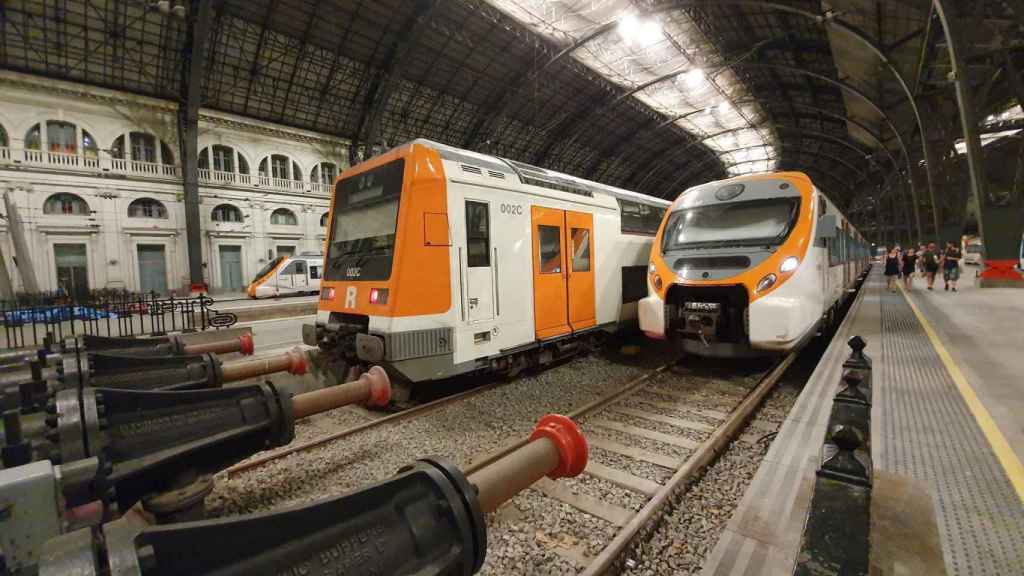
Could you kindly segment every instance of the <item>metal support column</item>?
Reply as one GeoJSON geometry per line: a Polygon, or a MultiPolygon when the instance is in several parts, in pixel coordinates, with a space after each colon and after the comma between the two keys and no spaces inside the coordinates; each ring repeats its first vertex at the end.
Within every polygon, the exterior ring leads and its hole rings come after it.
{"type": "Polygon", "coordinates": [[[183,178],[187,250],[189,267],[190,287],[192,292],[205,292],[207,287],[204,279],[202,256],[201,220],[199,206],[198,157],[199,111],[202,101],[203,80],[205,76],[207,50],[212,29],[212,0],[192,0],[189,7],[187,40],[185,45],[188,52],[184,55],[181,78],[181,90],[182,100],[179,105],[178,120],[178,136],[183,178]]]}
{"type": "Polygon", "coordinates": [[[968,71],[965,65],[966,57],[960,26],[963,22],[962,15],[958,13],[951,0],[933,0],[935,9],[943,26],[952,67],[951,76],[954,81],[967,156],[972,193],[978,204],[978,227],[985,249],[985,269],[981,274],[980,286],[1012,286],[1024,288],[1024,276],[1014,268],[1019,261],[1019,246],[1021,241],[1022,223],[1019,198],[1015,198],[1012,193],[994,194],[986,186],[984,162],[973,103],[968,71]]]}

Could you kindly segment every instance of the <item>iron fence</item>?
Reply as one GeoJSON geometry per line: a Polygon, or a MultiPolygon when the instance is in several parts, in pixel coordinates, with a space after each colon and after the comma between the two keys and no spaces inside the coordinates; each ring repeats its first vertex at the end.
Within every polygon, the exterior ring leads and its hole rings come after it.
{"type": "Polygon", "coordinates": [[[42,345],[47,333],[58,339],[85,334],[89,335],[122,337],[137,336],[158,336],[173,332],[191,332],[230,327],[238,321],[236,315],[229,312],[219,312],[211,307],[216,302],[206,294],[190,297],[159,297],[155,294],[144,294],[121,291],[102,290],[91,292],[83,298],[71,298],[61,291],[27,295],[19,295],[12,301],[0,302],[0,322],[3,326],[2,348],[15,348],[42,345]]]}

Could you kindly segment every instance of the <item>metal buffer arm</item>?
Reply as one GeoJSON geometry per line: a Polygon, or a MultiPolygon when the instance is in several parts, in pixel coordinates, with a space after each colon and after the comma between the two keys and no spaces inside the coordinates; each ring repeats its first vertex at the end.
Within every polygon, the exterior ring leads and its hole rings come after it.
{"type": "Polygon", "coordinates": [[[794,574],[800,576],[839,574],[850,576],[865,576],[869,573],[872,464],[870,457],[870,418],[872,391],[871,359],[863,353],[866,343],[857,335],[847,342],[854,352],[843,364],[843,387],[834,399],[823,450],[823,461],[818,471],[809,513],[794,574]]]}
{"type": "Polygon", "coordinates": [[[251,335],[244,334],[236,338],[189,345],[178,337],[156,338],[151,339],[84,337],[66,339],[59,347],[47,341],[47,347],[18,352],[20,363],[6,366],[0,379],[0,390],[18,389],[20,396],[20,405],[26,413],[41,409],[47,395],[60,390],[85,386],[150,390],[176,390],[219,386],[224,381],[219,360],[215,354],[238,352],[249,356],[254,350],[251,335]]]}
{"type": "Polygon", "coordinates": [[[290,397],[270,383],[227,389],[174,392],[150,392],[89,388],[60,392],[47,417],[48,437],[58,448],[52,459],[58,466],[44,460],[0,471],[0,500],[31,502],[13,509],[0,525],[0,544],[17,537],[19,550],[6,558],[9,567],[20,569],[32,566],[44,540],[60,535],[62,522],[69,522],[71,527],[110,518],[138,503],[160,523],[197,520],[204,516],[204,498],[213,488],[212,474],[257,452],[289,443],[294,435],[294,420],[355,402],[381,406],[390,400],[390,384],[383,369],[374,366],[358,380],[330,388],[290,397]],[[26,534],[37,534],[31,538],[21,538],[26,534]]]}
{"type": "Polygon", "coordinates": [[[39,576],[63,574],[93,575],[97,574],[259,576],[344,574],[473,574],[482,567],[487,550],[485,515],[545,475],[554,478],[579,475],[587,463],[587,443],[575,423],[565,416],[549,415],[542,418],[527,445],[468,478],[444,458],[426,458],[400,470],[395,477],[351,493],[308,505],[276,512],[150,528],[130,516],[93,531],[80,530],[49,541],[43,550],[39,576]]]}

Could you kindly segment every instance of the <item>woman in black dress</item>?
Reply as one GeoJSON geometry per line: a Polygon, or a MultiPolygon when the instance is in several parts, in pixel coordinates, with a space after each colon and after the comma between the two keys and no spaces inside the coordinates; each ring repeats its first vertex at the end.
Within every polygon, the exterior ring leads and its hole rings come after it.
{"type": "Polygon", "coordinates": [[[890,291],[895,292],[896,281],[901,269],[899,252],[895,247],[891,247],[886,255],[885,260],[884,274],[887,282],[887,286],[890,291]]]}
{"type": "Polygon", "coordinates": [[[908,248],[908,249],[902,258],[902,268],[904,285],[907,290],[911,290],[913,283],[913,277],[916,267],[916,263],[918,256],[913,248],[908,248]]]}

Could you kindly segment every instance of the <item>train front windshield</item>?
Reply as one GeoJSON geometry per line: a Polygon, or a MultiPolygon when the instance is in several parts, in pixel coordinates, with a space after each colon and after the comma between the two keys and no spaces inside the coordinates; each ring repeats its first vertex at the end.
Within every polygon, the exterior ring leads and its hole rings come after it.
{"type": "Polygon", "coordinates": [[[278,256],[269,262],[258,271],[253,279],[253,282],[259,281],[263,277],[272,271],[281,261],[285,259],[285,256],[278,256]]]}
{"type": "Polygon", "coordinates": [[[682,209],[671,214],[663,235],[663,252],[700,248],[738,246],[778,245],[785,241],[796,221],[799,211],[799,198],[774,198],[763,200],[743,201],[682,209]]]}
{"type": "Polygon", "coordinates": [[[404,170],[404,159],[399,159],[343,180],[336,185],[333,216],[327,255],[325,280],[386,280],[390,277],[395,243],[397,221],[404,170]]]}

